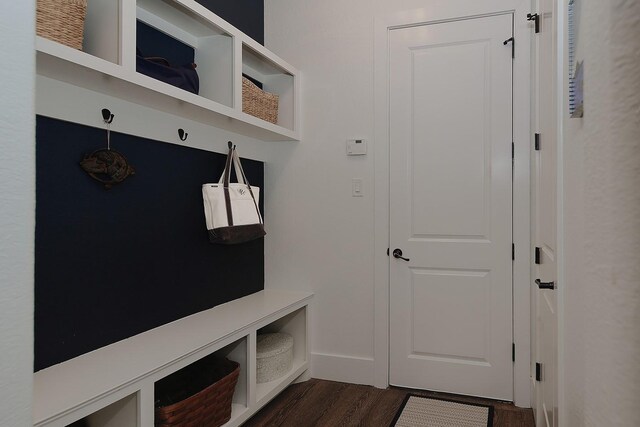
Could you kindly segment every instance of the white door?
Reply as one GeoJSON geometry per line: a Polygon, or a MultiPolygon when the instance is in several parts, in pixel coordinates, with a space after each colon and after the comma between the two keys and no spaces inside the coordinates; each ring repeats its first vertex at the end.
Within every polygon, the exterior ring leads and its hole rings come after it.
{"type": "Polygon", "coordinates": [[[537,426],[557,426],[557,314],[556,293],[554,289],[544,289],[556,286],[556,255],[557,241],[556,237],[557,157],[556,133],[557,129],[557,66],[555,0],[539,0],[540,32],[537,36],[537,86],[535,111],[539,136],[539,146],[535,156],[535,234],[534,243],[539,254],[536,258],[534,292],[536,320],[536,356],[534,362],[538,364],[534,369],[536,374],[535,393],[537,426]]]}
{"type": "Polygon", "coordinates": [[[390,383],[395,385],[512,400],[512,336],[512,46],[503,42],[512,36],[512,15],[493,16],[391,30],[389,44],[390,181],[390,383]],[[393,256],[394,249],[400,249],[405,260],[393,256]]]}

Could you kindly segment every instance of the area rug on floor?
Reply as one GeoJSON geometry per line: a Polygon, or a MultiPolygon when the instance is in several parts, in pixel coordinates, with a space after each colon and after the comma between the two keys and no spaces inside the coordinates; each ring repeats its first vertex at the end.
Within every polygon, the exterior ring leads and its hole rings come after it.
{"type": "Polygon", "coordinates": [[[470,404],[454,401],[424,397],[410,394],[405,399],[397,413],[391,425],[397,427],[491,427],[493,424],[493,414],[494,410],[492,406],[488,406],[476,404],[470,404]]]}

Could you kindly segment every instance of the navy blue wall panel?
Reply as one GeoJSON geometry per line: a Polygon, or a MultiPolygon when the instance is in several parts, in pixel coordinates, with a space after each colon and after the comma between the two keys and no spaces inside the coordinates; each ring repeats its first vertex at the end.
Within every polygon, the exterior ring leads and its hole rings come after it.
{"type": "MultiPolygon", "coordinates": [[[[39,370],[125,338],[222,303],[262,290],[264,283],[264,262],[263,239],[236,246],[211,245],[208,241],[202,203],[201,184],[218,180],[224,166],[225,155],[145,139],[112,132],[112,148],[124,154],[137,173],[108,191],[86,174],[78,165],[83,156],[106,145],[106,131],[38,116],[36,149],[37,181],[35,291],[35,371],[39,370]]],[[[261,187],[261,209],[264,201],[263,162],[242,160],[250,183],[261,187]]]]}
{"type": "Polygon", "coordinates": [[[166,59],[174,66],[193,63],[195,54],[194,48],[189,46],[162,32],[157,30],[143,22],[138,20],[137,22],[136,35],[137,49],[139,49],[142,56],[147,57],[161,57],[166,59]]]}
{"type": "Polygon", "coordinates": [[[264,0],[195,0],[212,11],[261,44],[264,44],[264,0]]]}

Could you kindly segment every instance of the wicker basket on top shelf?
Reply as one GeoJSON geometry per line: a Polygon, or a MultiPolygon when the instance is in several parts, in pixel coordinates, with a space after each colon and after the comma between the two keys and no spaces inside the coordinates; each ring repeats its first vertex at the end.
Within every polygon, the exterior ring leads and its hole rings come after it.
{"type": "Polygon", "coordinates": [[[86,14],[87,0],[37,0],[36,17],[36,31],[37,35],[66,45],[81,51],[83,46],[84,25],[86,14]]]}
{"type": "Polygon", "coordinates": [[[246,113],[272,123],[277,124],[278,118],[278,108],[279,96],[262,90],[247,78],[243,76],[242,81],[242,111],[246,113]]]}

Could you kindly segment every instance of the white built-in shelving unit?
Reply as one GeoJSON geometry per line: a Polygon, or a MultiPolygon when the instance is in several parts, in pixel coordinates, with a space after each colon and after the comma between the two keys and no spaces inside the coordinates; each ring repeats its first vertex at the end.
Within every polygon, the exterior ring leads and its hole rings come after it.
{"type": "Polygon", "coordinates": [[[274,290],[264,290],[159,327],[42,370],[34,374],[34,399],[33,403],[34,425],[38,427],[63,427],[84,418],[91,427],[152,427],[154,423],[154,386],[155,382],[204,357],[215,353],[240,363],[240,376],[234,394],[231,419],[225,426],[238,426],[306,371],[309,363],[308,326],[309,306],[313,297],[311,293],[274,290]],[[292,369],[283,377],[267,383],[257,384],[256,379],[256,336],[259,331],[279,331],[291,334],[294,340],[292,369]]]}
{"type": "MultiPolygon", "coordinates": [[[[88,0],[83,52],[41,37],[36,38],[37,73],[42,76],[101,93],[153,109],[261,140],[299,140],[299,74],[297,70],[231,25],[193,0],[88,0]],[[194,48],[201,93],[196,95],[136,72],[136,23],[138,19],[194,48]],[[276,125],[242,112],[242,72],[264,83],[264,90],[279,95],[279,119],[276,125]]],[[[296,292],[265,290],[184,318],[99,349],[35,373],[33,411],[35,427],[63,427],[83,419],[92,427],[152,427],[154,423],[154,382],[212,353],[227,357],[240,363],[240,376],[233,399],[232,418],[225,426],[238,426],[307,370],[309,361],[308,336],[308,308],[313,294],[296,292]],[[294,338],[294,361],[292,370],[281,378],[265,384],[256,384],[256,336],[259,330],[289,332],[294,338]]]]}
{"type": "Polygon", "coordinates": [[[194,0],[88,0],[83,52],[41,37],[36,40],[38,74],[210,125],[262,140],[299,140],[299,73],[295,68],[194,0]],[[143,22],[194,48],[200,84],[200,94],[196,95],[136,72],[136,19],[143,22]],[[279,95],[278,124],[270,123],[242,112],[242,72],[264,83],[264,90],[279,95]]]}

